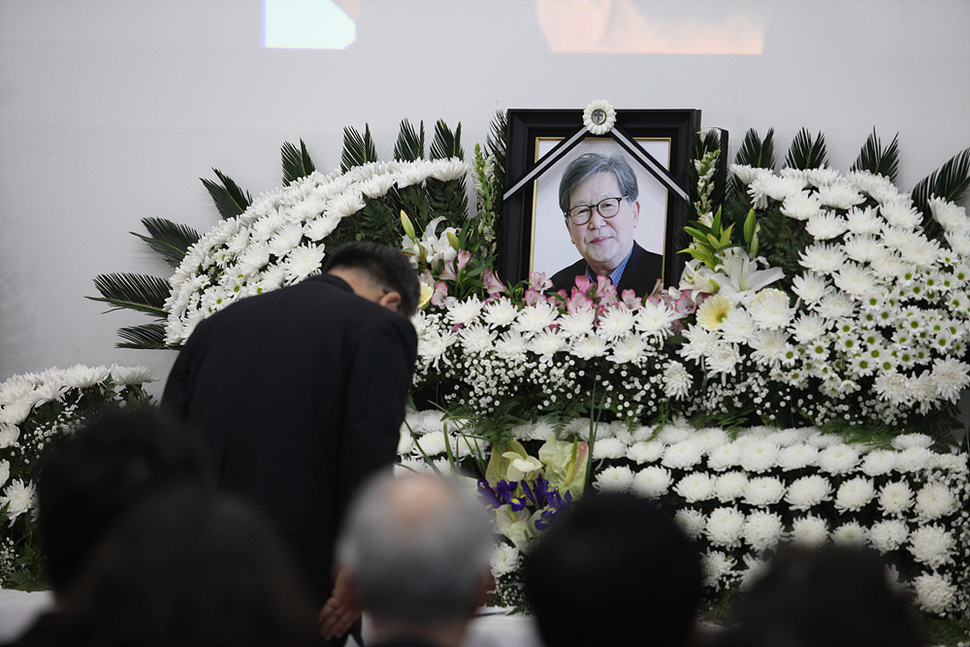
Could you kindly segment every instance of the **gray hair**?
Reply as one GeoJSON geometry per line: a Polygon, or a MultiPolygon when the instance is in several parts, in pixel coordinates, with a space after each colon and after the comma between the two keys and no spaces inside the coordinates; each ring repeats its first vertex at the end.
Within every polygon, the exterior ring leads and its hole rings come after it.
{"type": "Polygon", "coordinates": [[[395,477],[388,472],[368,483],[360,493],[348,517],[337,546],[338,566],[350,570],[364,606],[377,621],[403,622],[428,626],[466,619],[475,607],[481,582],[488,572],[493,539],[484,506],[456,479],[424,474],[395,477]]]}
{"type": "Polygon", "coordinates": [[[568,213],[570,206],[570,195],[576,187],[594,175],[603,172],[612,172],[616,178],[621,196],[631,201],[635,201],[638,196],[638,185],[636,175],[624,157],[619,154],[614,154],[608,157],[598,153],[587,153],[570,162],[562,176],[559,187],[559,204],[564,214],[568,213]]]}

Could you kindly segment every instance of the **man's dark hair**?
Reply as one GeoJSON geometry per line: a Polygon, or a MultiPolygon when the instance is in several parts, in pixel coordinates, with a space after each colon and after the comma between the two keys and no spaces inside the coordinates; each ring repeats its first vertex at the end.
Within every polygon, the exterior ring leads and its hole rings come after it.
{"type": "Polygon", "coordinates": [[[414,316],[420,297],[420,286],[417,273],[406,256],[400,251],[372,241],[359,241],[345,244],[327,255],[322,270],[325,274],[334,268],[344,268],[361,270],[367,274],[377,283],[386,289],[396,291],[401,295],[399,312],[407,317],[414,316]]]}
{"type": "Polygon", "coordinates": [[[735,621],[718,639],[719,647],[772,647],[779,644],[794,647],[826,647],[830,645],[851,645],[855,647],[918,647],[925,644],[913,610],[899,592],[890,585],[885,564],[874,552],[845,546],[801,547],[784,546],[772,560],[766,573],[757,580],[737,610],[735,621]]]}
{"type": "Polygon", "coordinates": [[[96,544],[113,524],[155,493],[176,483],[189,483],[202,487],[211,486],[211,479],[206,456],[199,440],[150,408],[119,409],[103,414],[52,447],[42,464],[37,487],[40,540],[46,556],[49,581],[55,592],[61,593],[71,584],[88,559],[96,544]]]}
{"type": "Polygon", "coordinates": [[[524,581],[526,598],[533,609],[545,647],[587,647],[598,644],[632,647],[650,644],[660,647],[679,647],[685,644],[692,632],[702,592],[702,575],[699,554],[680,528],[653,503],[628,494],[591,494],[578,501],[541,538],[532,553],[525,557],[524,581]]]}
{"type": "Polygon", "coordinates": [[[316,644],[316,612],[291,560],[270,523],[246,503],[232,496],[183,487],[171,489],[149,500],[108,533],[64,602],[61,631],[70,644],[79,646],[134,645],[149,647],[206,647],[223,645],[239,647],[301,647],[316,644]]]}
{"type": "Polygon", "coordinates": [[[608,157],[598,153],[587,153],[574,160],[568,165],[561,178],[559,188],[559,203],[563,213],[567,215],[570,208],[570,197],[574,189],[589,178],[601,172],[612,172],[616,178],[621,197],[634,201],[638,198],[638,185],[636,174],[622,155],[616,154],[608,157]]]}

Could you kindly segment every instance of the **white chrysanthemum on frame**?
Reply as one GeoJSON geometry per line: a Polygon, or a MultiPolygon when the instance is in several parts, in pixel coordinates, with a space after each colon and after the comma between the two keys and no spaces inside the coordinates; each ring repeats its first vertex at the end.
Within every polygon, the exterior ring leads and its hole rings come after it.
{"type": "Polygon", "coordinates": [[[958,593],[958,588],[943,575],[936,573],[925,573],[913,579],[913,585],[920,608],[930,613],[941,615],[949,611],[954,604],[958,593]]]}
{"type": "Polygon", "coordinates": [[[951,561],[954,550],[956,546],[954,538],[945,528],[936,525],[920,526],[910,534],[909,551],[915,560],[932,568],[937,568],[951,561]]]}
{"type": "Polygon", "coordinates": [[[616,111],[607,100],[593,100],[585,109],[583,115],[583,123],[585,128],[593,135],[603,135],[611,131],[616,121],[616,111]]]}
{"type": "Polygon", "coordinates": [[[20,515],[30,512],[33,508],[35,503],[35,487],[33,483],[29,481],[25,482],[20,479],[15,479],[3,490],[3,494],[0,498],[0,507],[7,506],[7,516],[11,526],[20,515]]]}
{"type": "Polygon", "coordinates": [[[710,542],[715,546],[734,547],[740,544],[745,520],[745,515],[734,508],[725,508],[721,507],[712,511],[708,519],[704,532],[710,542]]]}
{"type": "Polygon", "coordinates": [[[638,471],[635,476],[631,485],[631,491],[640,496],[647,498],[657,498],[666,494],[672,481],[671,475],[669,471],[659,466],[648,466],[638,471]]]}

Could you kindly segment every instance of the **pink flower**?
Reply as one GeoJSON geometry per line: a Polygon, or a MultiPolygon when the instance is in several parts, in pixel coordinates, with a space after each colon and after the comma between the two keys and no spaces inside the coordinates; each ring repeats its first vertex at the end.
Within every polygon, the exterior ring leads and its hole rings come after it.
{"type": "Polygon", "coordinates": [[[622,292],[621,298],[623,303],[632,310],[637,309],[642,303],[640,299],[632,289],[627,289],[622,292]]]}
{"type": "Polygon", "coordinates": [[[460,273],[468,263],[471,259],[471,253],[466,250],[460,250],[457,254],[457,262],[458,260],[457,269],[458,273],[460,273]]]}
{"type": "Polygon", "coordinates": [[[448,289],[446,283],[439,281],[434,283],[434,290],[431,297],[431,304],[437,306],[443,306],[445,302],[445,298],[448,294],[448,289]]]}
{"type": "Polygon", "coordinates": [[[498,278],[490,268],[486,268],[484,272],[484,281],[486,290],[491,299],[499,295],[507,292],[507,288],[498,278]]]}
{"type": "Polygon", "coordinates": [[[552,287],[552,281],[546,278],[545,273],[539,272],[532,272],[529,276],[530,287],[538,292],[544,292],[552,287]]]}
{"type": "Polygon", "coordinates": [[[440,278],[447,281],[457,281],[457,275],[454,266],[454,262],[451,260],[449,260],[444,263],[443,269],[440,275],[440,278]]]}

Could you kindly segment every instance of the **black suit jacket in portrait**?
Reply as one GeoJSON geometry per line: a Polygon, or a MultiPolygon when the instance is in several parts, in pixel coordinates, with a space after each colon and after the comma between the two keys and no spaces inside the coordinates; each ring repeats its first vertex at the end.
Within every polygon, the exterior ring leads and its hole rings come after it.
{"type": "MultiPolygon", "coordinates": [[[[623,290],[632,289],[638,297],[644,297],[652,292],[658,279],[662,279],[663,265],[663,256],[645,250],[638,244],[634,242],[632,254],[617,286],[617,295],[621,297],[623,290]]],[[[575,285],[575,279],[580,276],[585,276],[589,266],[583,258],[575,263],[554,274],[551,279],[553,285],[552,290],[557,291],[563,289],[569,294],[575,285]]]]}
{"type": "Polygon", "coordinates": [[[212,456],[221,487],[244,495],[269,516],[289,543],[320,605],[331,591],[332,554],[338,526],[353,490],[371,473],[394,462],[416,355],[416,334],[408,319],[354,294],[346,281],[331,275],[319,275],[298,284],[241,300],[200,322],[180,352],[165,387],[161,405],[188,426],[201,432],[212,456]]]}

